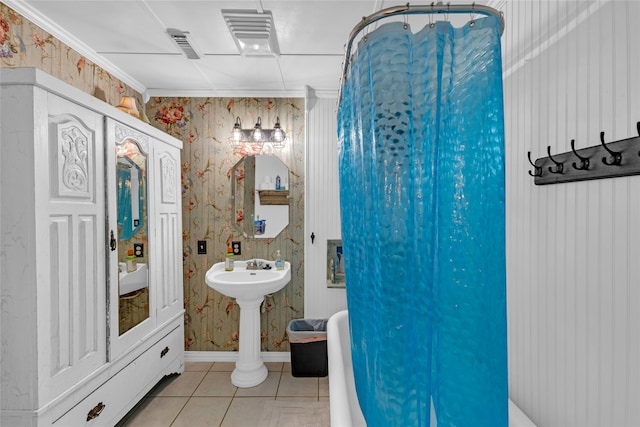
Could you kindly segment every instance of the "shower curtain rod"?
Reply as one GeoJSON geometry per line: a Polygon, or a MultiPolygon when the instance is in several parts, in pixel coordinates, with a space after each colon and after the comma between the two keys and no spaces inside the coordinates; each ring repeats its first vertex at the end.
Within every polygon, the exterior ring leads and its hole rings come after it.
{"type": "Polygon", "coordinates": [[[338,98],[338,104],[341,101],[342,83],[346,81],[352,45],[355,38],[366,26],[379,20],[388,17],[398,15],[421,14],[430,14],[453,13],[457,14],[468,13],[473,14],[477,13],[496,16],[500,21],[500,30],[501,36],[504,31],[504,17],[502,13],[491,7],[483,5],[477,5],[474,3],[470,5],[459,5],[443,4],[439,2],[428,5],[417,5],[413,6],[408,3],[403,6],[394,6],[386,8],[365,17],[352,29],[345,47],[345,54],[343,64],[343,71],[338,98]]]}

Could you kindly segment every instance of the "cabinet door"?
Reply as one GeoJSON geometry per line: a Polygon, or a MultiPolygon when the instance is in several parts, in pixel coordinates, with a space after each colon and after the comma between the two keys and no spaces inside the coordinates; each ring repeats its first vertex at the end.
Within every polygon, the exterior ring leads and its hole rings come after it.
{"type": "Polygon", "coordinates": [[[181,203],[180,180],[180,150],[174,146],[154,141],[154,161],[153,175],[154,189],[153,200],[156,244],[153,248],[154,257],[158,260],[156,268],[152,273],[152,279],[156,288],[157,320],[159,326],[170,320],[183,310],[182,242],[181,203]]]}
{"type": "Polygon", "coordinates": [[[154,300],[157,286],[150,272],[159,266],[158,259],[150,249],[155,244],[152,205],[151,196],[154,178],[150,172],[152,161],[152,149],[149,136],[107,117],[106,169],[108,209],[108,232],[111,243],[109,250],[109,360],[115,360],[153,331],[156,325],[154,300]]]}
{"type": "Polygon", "coordinates": [[[36,211],[38,290],[38,338],[40,351],[38,368],[43,392],[41,405],[73,386],[106,362],[106,284],[105,261],[106,256],[103,133],[103,117],[78,105],[51,94],[47,94],[48,111],[37,120],[44,124],[34,141],[36,145],[35,171],[37,178],[36,199],[43,202],[36,211]]]}

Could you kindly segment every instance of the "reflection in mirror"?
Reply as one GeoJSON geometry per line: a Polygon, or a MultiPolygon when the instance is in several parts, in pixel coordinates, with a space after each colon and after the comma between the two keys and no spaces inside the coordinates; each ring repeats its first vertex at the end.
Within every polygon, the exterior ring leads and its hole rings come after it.
{"type": "Polygon", "coordinates": [[[232,199],[234,203],[233,216],[232,221],[238,231],[242,232],[245,237],[253,237],[253,224],[251,220],[253,216],[254,206],[255,158],[252,156],[247,156],[238,161],[232,169],[232,199]],[[245,222],[245,216],[250,217],[245,222]]]}
{"type": "Polygon", "coordinates": [[[256,156],[246,156],[239,160],[232,169],[232,186],[233,216],[232,221],[237,230],[243,233],[244,237],[265,238],[276,238],[289,224],[289,171],[287,167],[278,157],[270,155],[258,155],[256,156]]]}
{"type": "Polygon", "coordinates": [[[118,238],[119,294],[119,334],[121,335],[149,317],[149,292],[147,254],[147,213],[146,157],[135,142],[127,139],[122,145],[116,147],[116,177],[118,238]]]}
{"type": "Polygon", "coordinates": [[[116,177],[117,181],[118,195],[117,205],[118,209],[118,222],[119,240],[123,241],[130,240],[142,226],[140,219],[142,208],[142,199],[140,196],[140,185],[142,178],[142,169],[128,157],[124,156],[117,159],[117,172],[116,177]]]}

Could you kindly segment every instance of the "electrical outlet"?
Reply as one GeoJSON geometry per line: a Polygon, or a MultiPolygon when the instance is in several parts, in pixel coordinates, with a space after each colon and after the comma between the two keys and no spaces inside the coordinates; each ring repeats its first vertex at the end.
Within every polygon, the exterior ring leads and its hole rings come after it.
{"type": "Polygon", "coordinates": [[[206,254],[207,252],[207,242],[204,240],[198,240],[197,243],[197,253],[200,254],[206,254]]]}
{"type": "Polygon", "coordinates": [[[144,244],[140,243],[134,243],[134,255],[137,257],[144,257],[144,244]]]}
{"type": "Polygon", "coordinates": [[[232,247],[234,255],[241,255],[242,251],[241,250],[241,242],[239,241],[232,241],[232,247]]]}

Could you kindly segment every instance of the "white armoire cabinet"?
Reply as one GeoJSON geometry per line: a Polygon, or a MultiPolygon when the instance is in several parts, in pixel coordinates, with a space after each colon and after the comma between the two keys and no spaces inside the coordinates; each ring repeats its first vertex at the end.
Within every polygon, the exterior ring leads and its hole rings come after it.
{"type": "Polygon", "coordinates": [[[164,375],[183,372],[184,355],[180,177],[180,141],[35,68],[11,69],[0,69],[0,149],[1,309],[0,339],[1,391],[0,425],[12,426],[114,426],[164,375]]]}

